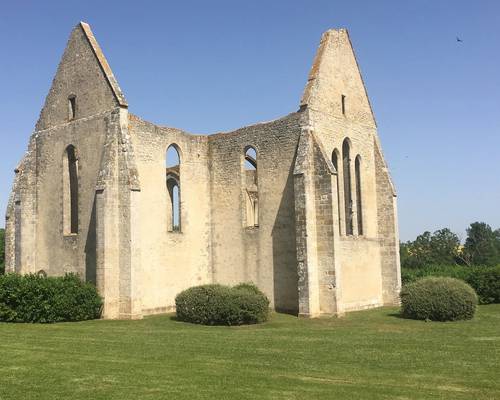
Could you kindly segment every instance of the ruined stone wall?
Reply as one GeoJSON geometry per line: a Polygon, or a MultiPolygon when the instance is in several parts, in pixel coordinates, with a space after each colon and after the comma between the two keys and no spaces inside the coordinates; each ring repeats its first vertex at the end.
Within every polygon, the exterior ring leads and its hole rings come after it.
{"type": "MultiPolygon", "coordinates": [[[[332,163],[327,156],[321,143],[312,131],[304,129],[301,135],[294,172],[297,259],[298,263],[299,316],[314,317],[322,315],[339,315],[343,313],[343,307],[341,294],[342,286],[340,260],[338,213],[336,201],[337,173],[332,163]]],[[[303,117],[308,117],[306,112],[303,117]]]]}
{"type": "Polygon", "coordinates": [[[229,284],[253,281],[268,295],[274,308],[307,316],[327,315],[396,302],[400,284],[396,197],[378,141],[376,125],[346,30],[328,31],[323,37],[302,99],[300,111],[274,121],[255,124],[232,132],[209,135],[192,135],[178,129],[157,126],[128,113],[128,105],[88,25],[81,23],[73,30],[26,153],[17,170],[7,210],[6,233],[6,268],[21,273],[43,270],[52,276],[74,271],[97,286],[104,299],[104,318],[140,318],[144,314],[172,311],[176,294],[191,286],[214,282],[229,284]],[[68,232],[64,220],[68,206],[65,152],[70,145],[75,147],[78,181],[77,232],[68,232]],[[352,234],[347,234],[342,145],[347,138],[350,148],[351,193],[354,207],[352,234]],[[180,230],[173,230],[166,174],[177,174],[180,188],[180,230]],[[360,156],[362,216],[356,212],[355,159],[360,156]],[[166,150],[173,144],[179,153],[180,167],[166,170],[166,150]],[[251,145],[256,151],[257,171],[245,170],[245,152],[251,145]],[[339,152],[337,169],[331,161],[333,151],[339,152]],[[362,221],[362,233],[358,228],[357,220],[362,221]]]}
{"type": "Polygon", "coordinates": [[[294,166],[294,198],[296,238],[297,271],[298,277],[297,281],[298,287],[298,314],[301,316],[312,316],[319,313],[319,294],[317,272],[316,232],[315,225],[316,214],[314,197],[313,193],[312,162],[310,155],[311,153],[312,141],[310,132],[305,130],[301,132],[298,144],[294,166]]]}
{"type": "Polygon", "coordinates": [[[13,188],[9,198],[9,203],[7,212],[6,231],[6,271],[13,272],[23,273],[36,271],[36,227],[37,209],[36,186],[37,179],[36,174],[37,169],[36,144],[35,135],[31,135],[28,147],[28,149],[20,163],[16,169],[13,188]]]}
{"type": "Polygon", "coordinates": [[[377,203],[376,173],[373,143],[374,129],[312,111],[309,114],[309,122],[318,138],[322,143],[326,153],[330,158],[334,150],[338,151],[340,155],[338,168],[339,194],[340,204],[336,204],[340,212],[340,225],[339,246],[340,262],[342,273],[342,294],[344,311],[378,305],[382,304],[381,291],[381,263],[379,253],[377,203]],[[347,137],[350,141],[351,175],[351,189],[354,212],[356,212],[356,197],[354,163],[357,156],[361,156],[361,184],[363,220],[363,234],[359,235],[357,231],[357,215],[353,214],[354,235],[346,235],[344,197],[344,182],[342,156],[342,144],[347,137]]]}
{"type": "Polygon", "coordinates": [[[297,280],[297,265],[295,249],[295,227],[293,181],[293,167],[300,130],[298,112],[275,121],[249,126],[227,134],[216,134],[208,137],[210,161],[211,189],[212,260],[214,281],[226,284],[235,284],[240,282],[251,281],[257,284],[269,297],[273,305],[278,309],[296,311],[298,307],[297,280]],[[244,189],[246,178],[244,167],[244,155],[247,146],[253,146],[257,153],[257,176],[259,203],[259,227],[246,227],[244,189]]]}
{"type": "Polygon", "coordinates": [[[174,305],[174,298],[182,290],[191,286],[212,282],[211,249],[210,182],[207,137],[188,134],[178,129],[157,126],[130,115],[129,122],[129,130],[141,184],[139,202],[142,276],[143,308],[146,313],[170,310],[174,305]],[[180,158],[181,228],[180,232],[169,232],[167,217],[169,209],[166,182],[166,154],[168,147],[173,144],[178,148],[180,158]]]}
{"type": "Polygon", "coordinates": [[[93,48],[89,40],[89,35],[85,32],[83,24],[79,24],[73,30],[68,41],[67,45],[41,112],[40,117],[36,125],[36,132],[63,124],[68,123],[69,105],[68,98],[72,95],[76,96],[76,114],[78,118],[86,118],[114,108],[124,102],[117,100],[113,87],[109,85],[109,79],[97,58],[101,56],[99,47],[93,48]]]}
{"type": "Polygon", "coordinates": [[[386,164],[383,158],[378,140],[374,140],[375,156],[375,162],[377,173],[377,202],[379,223],[378,221],[380,244],[380,253],[382,268],[382,293],[384,305],[395,305],[399,303],[399,299],[398,295],[401,288],[401,280],[398,225],[396,195],[386,164]]]}
{"type": "Polygon", "coordinates": [[[313,136],[313,178],[314,190],[316,241],[317,261],[318,296],[319,298],[319,313],[329,315],[337,313],[337,274],[339,259],[338,254],[340,249],[336,248],[337,241],[334,240],[334,236],[338,236],[338,222],[335,217],[337,216],[336,195],[336,175],[334,176],[335,171],[328,157],[325,153],[322,145],[313,136]]]}
{"type": "Polygon", "coordinates": [[[345,311],[380,305],[382,304],[381,287],[382,260],[380,254],[380,237],[377,201],[380,190],[377,186],[377,172],[373,142],[377,135],[376,126],[359,68],[346,30],[327,31],[322,38],[301,103],[306,110],[306,125],[315,133],[329,158],[335,150],[338,155],[338,214],[336,218],[340,221],[339,252],[342,277],[339,283],[342,289],[342,302],[345,311]],[[342,145],[347,138],[350,149],[350,164],[353,231],[352,235],[348,234],[346,224],[348,217],[346,212],[342,145]],[[355,173],[355,159],[359,156],[361,161],[360,166],[362,206],[362,216],[358,215],[356,206],[357,200],[355,173]],[[362,235],[358,230],[358,218],[362,218],[362,235]]]}
{"type": "MultiPolygon", "coordinates": [[[[15,253],[16,242],[15,238],[16,232],[15,221],[16,223],[15,212],[15,199],[17,192],[16,188],[18,183],[17,172],[15,172],[16,176],[15,176],[13,184],[11,193],[10,193],[6,211],[5,224],[5,272],[9,273],[15,271],[16,260],[15,253]]],[[[17,167],[15,171],[18,171],[17,167]]]]}
{"type": "Polygon", "coordinates": [[[107,112],[100,115],[73,121],[37,133],[37,179],[36,190],[38,203],[36,223],[37,229],[37,270],[43,270],[52,275],[61,275],[67,272],[75,272],[95,283],[95,232],[88,228],[95,223],[93,212],[95,189],[106,137],[107,126],[111,113],[107,112]],[[78,234],[66,233],[63,228],[63,167],[63,160],[66,149],[69,145],[75,146],[78,162],[78,234]]]}
{"type": "Polygon", "coordinates": [[[95,283],[95,236],[91,228],[95,188],[109,123],[113,113],[126,104],[117,87],[110,85],[110,79],[114,79],[102,61],[103,56],[87,25],[82,23],[76,26],[72,32],[30,142],[27,154],[20,165],[13,196],[15,210],[18,203],[20,209],[15,224],[15,246],[19,255],[16,261],[19,272],[34,272],[43,270],[52,275],[58,275],[68,272],[75,272],[95,283]],[[74,146],[78,163],[78,203],[76,212],[78,216],[78,233],[68,234],[63,228],[63,184],[65,150],[70,145],[74,146]],[[73,112],[70,106],[71,96],[74,100],[73,112]]]}

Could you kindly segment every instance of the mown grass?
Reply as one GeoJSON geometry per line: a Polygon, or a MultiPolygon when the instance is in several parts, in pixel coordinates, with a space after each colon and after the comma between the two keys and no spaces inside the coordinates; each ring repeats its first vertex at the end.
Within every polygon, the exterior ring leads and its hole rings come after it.
{"type": "Polygon", "coordinates": [[[0,399],[307,399],[500,399],[500,305],[479,306],[477,316],[471,321],[444,323],[405,320],[396,316],[396,309],[386,308],[352,313],[341,319],[303,320],[287,315],[274,314],[268,323],[256,326],[236,327],[205,327],[178,322],[168,316],[150,317],[140,321],[96,321],[47,325],[13,324],[0,323],[0,399]]]}

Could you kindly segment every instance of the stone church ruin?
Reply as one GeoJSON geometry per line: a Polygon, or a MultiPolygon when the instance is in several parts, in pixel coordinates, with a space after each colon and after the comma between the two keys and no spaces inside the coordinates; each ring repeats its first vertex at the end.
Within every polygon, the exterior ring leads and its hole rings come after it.
{"type": "Polygon", "coordinates": [[[6,269],[11,272],[56,275],[73,272],[96,285],[104,300],[103,318],[134,318],[173,310],[175,295],[187,287],[208,283],[233,284],[252,281],[266,293],[274,309],[304,316],[340,315],[348,311],[397,303],[400,286],[399,248],[396,195],[380,145],[376,124],[347,30],[330,30],[323,34],[298,110],[274,121],[254,124],[231,132],[196,136],[178,129],[156,125],[130,113],[128,104],[88,24],[81,22],[73,30],[25,154],[16,170],[6,216],[6,269]],[[177,152],[178,163],[166,165],[166,152],[177,152]]]}

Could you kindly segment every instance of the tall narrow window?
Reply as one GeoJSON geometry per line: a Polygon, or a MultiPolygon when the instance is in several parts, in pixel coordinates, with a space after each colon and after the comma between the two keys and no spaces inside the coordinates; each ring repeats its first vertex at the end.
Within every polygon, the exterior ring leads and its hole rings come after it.
{"type": "Polygon", "coordinates": [[[66,149],[63,159],[63,226],[64,234],[78,234],[78,160],[75,147],[73,145],[69,145],[66,149]]]}
{"type": "Polygon", "coordinates": [[[341,233],[341,209],[342,205],[340,200],[340,196],[339,185],[340,174],[338,166],[339,165],[338,161],[340,157],[337,149],[333,149],[335,150],[332,153],[332,162],[335,169],[337,173],[337,177],[336,182],[337,201],[338,219],[339,233],[341,233]]]}
{"type": "Polygon", "coordinates": [[[259,205],[258,186],[257,153],[255,148],[248,146],[245,151],[244,160],[244,180],[243,184],[244,186],[245,208],[245,226],[250,227],[258,227],[259,223],[259,205]]]}
{"type": "Polygon", "coordinates": [[[355,169],[356,191],[356,208],[357,214],[358,234],[363,236],[363,221],[362,202],[362,198],[361,175],[361,157],[358,155],[355,160],[355,169]]]}
{"type": "Polygon", "coordinates": [[[179,183],[176,176],[169,175],[171,176],[167,176],[168,206],[168,231],[173,232],[180,232],[180,192],[179,183]]]}
{"type": "Polygon", "coordinates": [[[350,144],[348,139],[346,138],[343,143],[342,149],[343,165],[344,194],[345,219],[346,231],[346,235],[353,235],[353,220],[352,216],[353,212],[352,198],[351,187],[351,174],[350,169],[351,165],[350,152],[350,144]]]}
{"type": "Polygon", "coordinates": [[[346,97],[345,95],[341,95],[341,110],[343,115],[345,115],[346,111],[346,97]]]}
{"type": "Polygon", "coordinates": [[[68,112],[69,120],[71,120],[75,119],[76,115],[76,96],[74,95],[70,95],[68,98],[68,112]]]}
{"type": "Polygon", "coordinates": [[[171,232],[181,232],[181,198],[180,175],[180,159],[177,145],[173,144],[168,147],[166,154],[166,177],[167,199],[167,229],[171,232]]]}

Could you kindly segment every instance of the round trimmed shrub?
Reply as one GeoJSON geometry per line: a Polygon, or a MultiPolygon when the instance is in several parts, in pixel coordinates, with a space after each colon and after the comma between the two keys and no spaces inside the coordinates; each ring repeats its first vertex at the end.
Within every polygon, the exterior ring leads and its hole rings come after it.
{"type": "Polygon", "coordinates": [[[253,284],[242,284],[232,287],[216,284],[209,284],[189,288],[178,294],[175,300],[177,318],[182,321],[207,325],[232,325],[253,324],[263,322],[267,320],[269,309],[269,301],[265,295],[253,284]]]}
{"type": "Polygon", "coordinates": [[[439,321],[446,321],[465,320],[473,318],[476,308],[478,300],[475,291],[467,284],[459,279],[444,277],[427,277],[416,281],[407,285],[402,288],[400,295],[402,307],[401,310],[402,316],[413,319],[439,321]]]}
{"type": "Polygon", "coordinates": [[[250,282],[243,282],[245,283],[240,283],[233,287],[233,289],[240,290],[245,290],[255,294],[261,295],[261,296],[265,297],[265,294],[254,284],[250,282]]]}
{"type": "Polygon", "coordinates": [[[239,309],[237,324],[251,324],[264,322],[267,320],[269,312],[269,301],[263,292],[253,284],[249,283],[243,283],[232,288],[232,295],[239,309]]]}
{"type": "Polygon", "coordinates": [[[50,323],[68,321],[79,321],[99,318],[101,314],[102,300],[93,284],[82,282],[76,274],[68,274],[62,277],[46,277],[40,274],[19,275],[15,274],[0,275],[0,321],[15,322],[50,323]]]}

